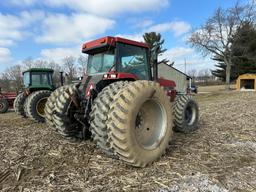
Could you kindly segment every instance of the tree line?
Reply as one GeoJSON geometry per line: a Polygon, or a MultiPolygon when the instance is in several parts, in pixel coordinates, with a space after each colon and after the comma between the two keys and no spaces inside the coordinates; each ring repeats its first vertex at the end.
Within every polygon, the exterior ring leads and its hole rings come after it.
{"type": "Polygon", "coordinates": [[[5,71],[1,73],[0,78],[0,86],[3,90],[8,91],[13,91],[17,92],[21,90],[23,86],[23,83],[22,72],[31,68],[50,68],[54,70],[53,79],[54,83],[55,81],[56,86],[60,85],[60,72],[64,72],[65,78],[66,83],[70,83],[71,81],[76,79],[77,77],[82,76],[84,72],[85,73],[87,61],[87,57],[85,56],[80,56],[77,58],[73,56],[68,56],[64,58],[58,63],[55,61],[49,61],[41,59],[37,59],[27,58],[20,63],[13,66],[8,67],[5,71]]]}

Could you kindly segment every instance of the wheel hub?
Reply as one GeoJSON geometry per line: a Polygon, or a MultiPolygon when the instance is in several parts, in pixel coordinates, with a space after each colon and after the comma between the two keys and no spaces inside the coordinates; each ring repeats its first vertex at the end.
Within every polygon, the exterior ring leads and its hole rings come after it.
{"type": "Polygon", "coordinates": [[[163,138],[166,130],[166,115],[161,105],[157,102],[153,100],[147,100],[141,107],[136,117],[135,124],[135,136],[137,141],[140,145],[141,146],[146,149],[153,149],[155,148],[159,145],[163,138]]]}
{"type": "Polygon", "coordinates": [[[42,98],[37,102],[36,109],[37,113],[42,117],[44,117],[45,113],[44,111],[45,105],[47,101],[47,98],[49,97],[44,97],[46,98],[42,98]]]}
{"type": "Polygon", "coordinates": [[[194,122],[196,118],[196,111],[195,106],[189,103],[186,108],[185,111],[185,120],[188,125],[192,125],[194,122]]]}

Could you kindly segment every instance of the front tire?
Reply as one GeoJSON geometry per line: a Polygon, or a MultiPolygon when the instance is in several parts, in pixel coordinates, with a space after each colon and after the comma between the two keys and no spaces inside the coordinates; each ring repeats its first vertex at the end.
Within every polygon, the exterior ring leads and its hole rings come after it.
{"type": "Polygon", "coordinates": [[[0,99],[0,113],[6,113],[8,111],[9,105],[8,101],[4,98],[0,99]]]}
{"type": "Polygon", "coordinates": [[[189,95],[180,95],[182,96],[178,96],[174,104],[174,127],[174,131],[179,132],[185,133],[189,133],[194,131],[199,128],[198,124],[199,118],[199,110],[197,102],[189,95]]]}
{"type": "Polygon", "coordinates": [[[165,153],[172,135],[172,125],[173,121],[172,116],[171,105],[168,97],[158,83],[147,81],[136,81],[129,84],[116,95],[115,99],[110,108],[110,114],[107,122],[109,134],[109,141],[115,153],[120,159],[133,166],[140,167],[144,167],[154,161],[165,153]]]}
{"type": "Polygon", "coordinates": [[[27,117],[24,110],[24,104],[27,97],[28,96],[26,96],[22,93],[20,93],[16,98],[14,102],[15,104],[15,112],[19,115],[24,116],[22,117],[27,117]]]}
{"type": "Polygon", "coordinates": [[[37,91],[32,93],[28,98],[26,106],[26,112],[27,112],[29,117],[35,121],[38,122],[45,122],[45,115],[44,111],[45,105],[49,96],[50,96],[51,92],[52,91],[42,90],[41,91],[37,91]]]}

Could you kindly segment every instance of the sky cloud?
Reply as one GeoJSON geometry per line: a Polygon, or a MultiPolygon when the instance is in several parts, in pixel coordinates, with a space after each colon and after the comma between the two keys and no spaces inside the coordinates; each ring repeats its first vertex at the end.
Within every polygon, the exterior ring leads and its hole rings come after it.
{"type": "Polygon", "coordinates": [[[174,61],[188,55],[192,54],[195,51],[191,48],[183,47],[176,47],[169,49],[165,52],[163,53],[161,57],[163,58],[167,58],[171,61],[174,61]]]}
{"type": "Polygon", "coordinates": [[[144,42],[144,40],[142,34],[138,33],[139,34],[118,34],[115,36],[120,37],[136,41],[143,42],[144,42]]]}
{"type": "Polygon", "coordinates": [[[23,26],[23,25],[22,21],[18,17],[11,15],[7,14],[5,15],[1,13],[0,14],[0,39],[2,40],[13,39],[18,40],[22,38],[22,34],[20,31],[20,30],[23,26]]]}
{"type": "Polygon", "coordinates": [[[2,14],[0,11],[0,45],[3,46],[8,46],[12,45],[17,41],[24,39],[30,32],[25,28],[28,27],[35,22],[43,18],[44,17],[44,13],[42,11],[38,11],[34,10],[36,11],[25,11],[21,12],[18,16],[7,14],[2,14]]]}
{"type": "Polygon", "coordinates": [[[202,69],[209,69],[214,67],[215,62],[213,61],[209,58],[205,58],[200,55],[201,54],[196,53],[194,49],[187,47],[176,47],[169,49],[160,56],[160,59],[167,59],[171,62],[174,62],[174,67],[184,72],[186,71],[187,72],[193,69],[197,69],[195,70],[202,69]],[[185,65],[185,61],[186,63],[186,68],[185,65]]]}
{"type": "Polygon", "coordinates": [[[7,48],[0,47],[0,64],[6,64],[10,63],[12,59],[11,55],[11,51],[7,48]]]}
{"type": "MultiPolygon", "coordinates": [[[[144,33],[147,32],[154,32],[161,33],[161,34],[165,32],[172,32],[174,35],[176,37],[187,34],[191,29],[191,25],[188,23],[184,21],[173,21],[165,23],[155,24],[157,25],[153,25],[152,26],[153,22],[152,20],[141,20],[143,21],[139,21],[141,28],[146,28],[148,29],[143,29],[143,31],[138,33],[132,34],[119,34],[115,35],[118,36],[130,39],[137,41],[144,41],[143,36],[144,33]]],[[[168,51],[175,51],[172,49],[168,51]]],[[[177,52],[176,48],[175,49],[177,52]]],[[[184,51],[183,49],[182,51],[184,51]]]]}
{"type": "Polygon", "coordinates": [[[154,25],[148,28],[146,31],[150,32],[154,31],[155,32],[161,33],[171,31],[169,32],[173,32],[176,37],[188,33],[191,29],[191,25],[188,23],[184,21],[172,21],[170,22],[162,23],[154,25]]]}
{"type": "Polygon", "coordinates": [[[150,19],[146,19],[140,20],[137,18],[130,21],[130,23],[136,28],[145,28],[149,27],[153,25],[154,21],[150,19]]]}
{"type": "Polygon", "coordinates": [[[30,6],[36,3],[38,1],[36,0],[9,0],[9,3],[13,5],[20,6],[30,6]]]}
{"type": "Polygon", "coordinates": [[[42,34],[36,37],[36,41],[40,43],[64,44],[74,44],[103,33],[107,30],[112,28],[115,24],[115,20],[108,19],[101,17],[88,14],[82,14],[74,13],[70,15],[60,14],[53,14],[49,15],[43,20],[42,25],[42,30],[43,30],[42,34]]]}
{"type": "Polygon", "coordinates": [[[10,4],[17,6],[21,6],[22,7],[27,6],[42,5],[55,8],[61,8],[65,7],[71,9],[71,10],[86,13],[90,13],[96,15],[112,17],[112,16],[123,13],[132,12],[139,13],[147,11],[160,10],[160,9],[168,6],[170,0],[121,0],[123,1],[117,0],[105,0],[104,2],[101,0],[46,0],[42,1],[32,0],[10,0],[10,4]]]}
{"type": "Polygon", "coordinates": [[[65,57],[71,56],[78,57],[80,54],[81,56],[81,47],[79,46],[71,48],[59,48],[45,49],[41,50],[40,55],[42,59],[49,60],[53,60],[57,62],[61,62],[65,57]]]}
{"type": "Polygon", "coordinates": [[[161,8],[168,6],[169,2],[169,0],[128,0],[130,1],[124,0],[107,0],[103,2],[102,0],[50,0],[46,0],[45,2],[48,6],[57,7],[67,7],[74,10],[103,16],[113,16],[117,14],[128,12],[142,12],[147,11],[158,10],[161,8]]]}

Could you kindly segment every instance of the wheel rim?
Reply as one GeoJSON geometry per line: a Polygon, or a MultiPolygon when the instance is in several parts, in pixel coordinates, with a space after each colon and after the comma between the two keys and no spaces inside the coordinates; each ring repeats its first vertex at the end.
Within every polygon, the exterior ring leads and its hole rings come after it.
{"type": "Polygon", "coordinates": [[[37,113],[42,117],[44,117],[45,113],[44,111],[45,105],[47,101],[48,97],[43,97],[45,98],[41,98],[37,103],[36,108],[37,113]]]}
{"type": "Polygon", "coordinates": [[[162,105],[156,101],[154,100],[147,100],[147,101],[143,103],[139,111],[136,116],[135,123],[135,135],[136,139],[140,146],[146,149],[154,149],[158,147],[164,137],[167,127],[167,115],[162,105]]]}
{"type": "Polygon", "coordinates": [[[192,125],[195,121],[196,117],[196,109],[194,105],[192,104],[194,103],[188,103],[188,104],[185,110],[185,120],[188,125],[192,125]]]}

